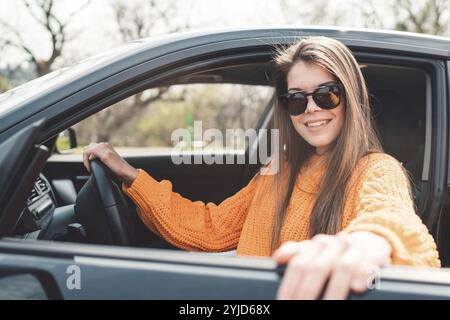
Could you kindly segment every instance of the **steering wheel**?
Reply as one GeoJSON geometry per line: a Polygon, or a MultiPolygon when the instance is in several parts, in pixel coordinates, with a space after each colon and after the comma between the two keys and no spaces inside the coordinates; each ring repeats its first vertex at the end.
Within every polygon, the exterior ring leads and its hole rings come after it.
{"type": "Polygon", "coordinates": [[[84,228],[89,242],[99,244],[104,244],[128,246],[134,244],[133,222],[128,209],[125,198],[116,183],[113,181],[111,171],[99,160],[95,159],[90,161],[91,175],[78,194],[75,204],[75,212],[77,220],[84,228]]]}

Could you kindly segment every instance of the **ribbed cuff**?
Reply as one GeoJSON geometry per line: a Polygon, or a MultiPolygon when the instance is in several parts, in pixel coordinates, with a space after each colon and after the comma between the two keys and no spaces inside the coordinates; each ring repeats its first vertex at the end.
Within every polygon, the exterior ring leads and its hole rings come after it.
{"type": "Polygon", "coordinates": [[[138,168],[138,174],[136,178],[128,188],[123,182],[122,185],[122,190],[135,201],[138,205],[142,207],[146,207],[146,203],[151,196],[160,189],[160,183],[157,181],[143,170],[138,168]]]}

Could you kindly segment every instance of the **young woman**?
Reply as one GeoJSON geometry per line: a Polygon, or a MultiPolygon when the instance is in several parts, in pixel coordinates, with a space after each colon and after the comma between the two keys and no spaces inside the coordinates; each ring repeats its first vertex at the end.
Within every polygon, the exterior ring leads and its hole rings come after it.
{"type": "Polygon", "coordinates": [[[277,298],[318,298],[323,291],[325,298],[345,298],[350,290],[360,292],[367,289],[367,281],[373,268],[391,264],[438,267],[440,263],[433,239],[415,212],[408,179],[400,163],[383,152],[373,128],[366,86],[358,65],[350,50],[339,41],[323,37],[311,37],[279,50],[275,59],[276,66],[275,85],[278,98],[275,109],[275,127],[279,129],[281,143],[278,172],[274,175],[256,175],[247,186],[218,205],[211,203],[193,202],[173,192],[171,183],[165,180],[158,182],[142,170],[133,168],[106,143],[92,144],[84,150],[84,164],[89,171],[89,159],[100,158],[123,182],[123,189],[136,203],[141,218],[147,227],[173,244],[186,250],[223,251],[237,248],[237,255],[273,256],[279,264],[288,264],[277,298]]]}

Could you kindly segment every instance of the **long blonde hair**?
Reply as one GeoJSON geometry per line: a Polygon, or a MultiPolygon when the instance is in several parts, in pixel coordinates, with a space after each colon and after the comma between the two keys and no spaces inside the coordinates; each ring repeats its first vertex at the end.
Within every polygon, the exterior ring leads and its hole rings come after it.
{"type": "MultiPolygon", "coordinates": [[[[364,156],[373,152],[383,152],[373,124],[366,84],[357,62],[351,52],[342,42],[326,37],[309,37],[298,41],[288,47],[278,48],[274,59],[276,67],[274,82],[277,97],[287,91],[287,75],[291,68],[298,62],[312,63],[321,67],[331,73],[344,88],[343,100],[345,111],[345,117],[343,126],[339,135],[333,143],[328,159],[333,159],[327,162],[325,175],[320,185],[315,203],[312,211],[309,232],[310,237],[320,233],[331,234],[337,233],[341,227],[345,190],[350,176],[358,161],[364,156]]],[[[280,140],[284,148],[279,148],[279,157],[280,161],[279,170],[275,177],[277,195],[271,247],[272,251],[278,246],[281,230],[299,170],[315,149],[305,141],[296,131],[289,116],[278,98],[275,104],[274,127],[280,130],[280,140]]]]}

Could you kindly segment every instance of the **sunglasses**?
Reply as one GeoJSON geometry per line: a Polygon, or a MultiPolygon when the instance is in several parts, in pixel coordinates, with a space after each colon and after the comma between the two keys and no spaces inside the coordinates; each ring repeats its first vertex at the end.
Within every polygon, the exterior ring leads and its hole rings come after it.
{"type": "Polygon", "coordinates": [[[343,88],[341,84],[332,84],[319,87],[310,93],[306,93],[299,91],[283,94],[279,96],[280,101],[287,110],[289,114],[295,116],[304,113],[307,107],[308,103],[308,96],[311,96],[318,107],[329,110],[335,108],[339,105],[343,88]]]}

